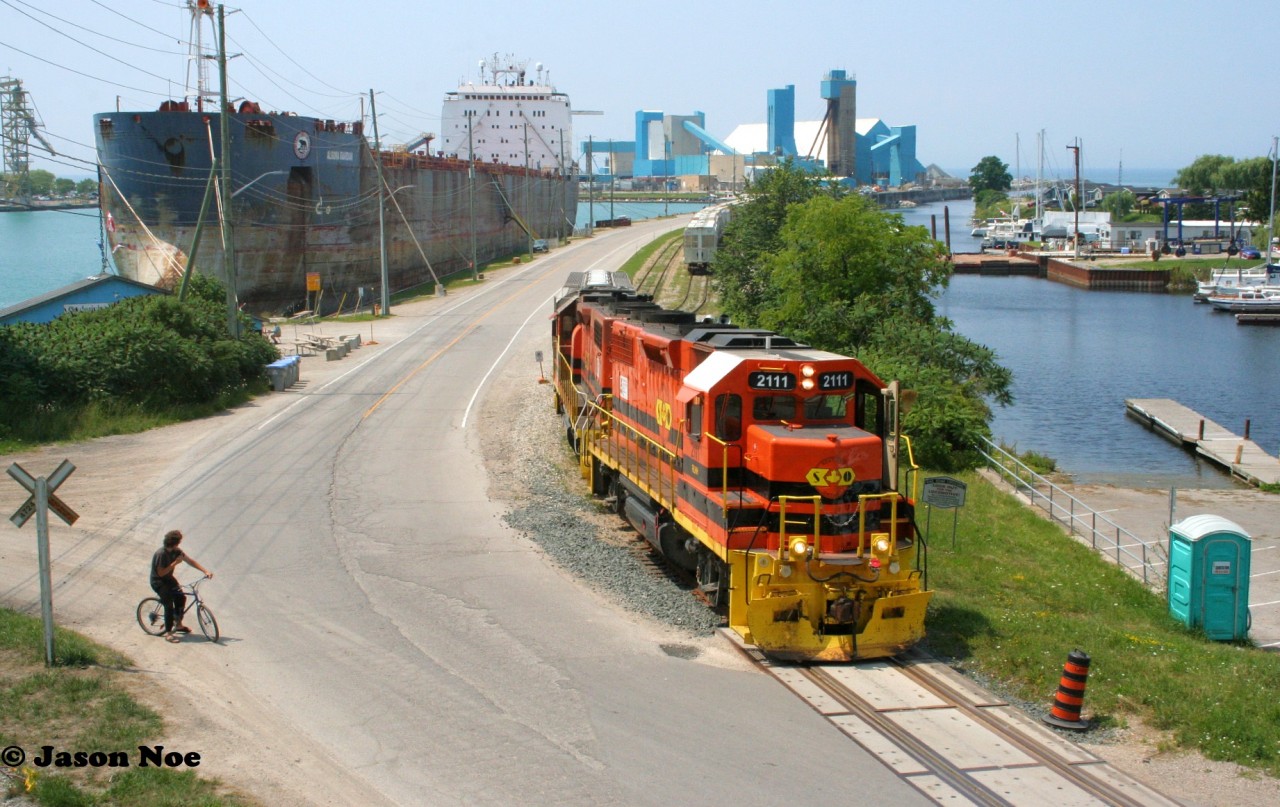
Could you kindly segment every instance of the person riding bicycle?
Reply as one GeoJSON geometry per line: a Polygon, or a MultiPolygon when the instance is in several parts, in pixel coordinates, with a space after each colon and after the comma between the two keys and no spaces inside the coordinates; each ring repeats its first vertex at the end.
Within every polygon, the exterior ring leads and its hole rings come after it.
{"type": "Polygon", "coordinates": [[[162,547],[154,553],[151,565],[150,584],[164,606],[164,631],[160,634],[171,642],[179,642],[178,634],[191,633],[190,629],[181,623],[186,605],[186,597],[173,572],[179,564],[185,562],[212,578],[213,574],[179,548],[184,535],[177,529],[166,532],[162,547]]]}

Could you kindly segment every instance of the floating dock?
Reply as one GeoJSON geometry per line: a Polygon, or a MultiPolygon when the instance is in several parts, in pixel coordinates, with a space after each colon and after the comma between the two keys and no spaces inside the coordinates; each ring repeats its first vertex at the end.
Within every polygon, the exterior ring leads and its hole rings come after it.
{"type": "Polygon", "coordinates": [[[1127,399],[1125,403],[1128,414],[1152,430],[1228,471],[1234,476],[1254,485],[1280,483],[1280,460],[1268,454],[1252,440],[1237,435],[1184,405],[1169,399],[1127,399]]]}
{"type": "Polygon", "coordinates": [[[1005,252],[1001,253],[956,253],[951,256],[954,274],[974,274],[994,276],[1007,276],[1014,275],[1040,277],[1041,273],[1039,261],[1034,258],[1027,258],[1016,253],[1005,252]]]}
{"type": "Polygon", "coordinates": [[[1280,325],[1280,314],[1274,313],[1236,313],[1235,318],[1238,325],[1266,325],[1275,326],[1280,325]]]}

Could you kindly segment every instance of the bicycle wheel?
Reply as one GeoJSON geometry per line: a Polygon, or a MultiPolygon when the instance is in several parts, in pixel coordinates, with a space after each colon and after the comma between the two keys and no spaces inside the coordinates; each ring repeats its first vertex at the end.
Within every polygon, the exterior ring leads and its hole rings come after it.
{"type": "Polygon", "coordinates": [[[164,632],[164,605],[157,597],[144,598],[138,605],[136,613],[138,624],[147,634],[159,636],[164,632]]]}
{"type": "Polygon", "coordinates": [[[197,613],[198,621],[202,631],[208,640],[212,642],[217,642],[219,638],[219,629],[215,618],[212,612],[207,606],[201,604],[197,606],[197,613]]]}

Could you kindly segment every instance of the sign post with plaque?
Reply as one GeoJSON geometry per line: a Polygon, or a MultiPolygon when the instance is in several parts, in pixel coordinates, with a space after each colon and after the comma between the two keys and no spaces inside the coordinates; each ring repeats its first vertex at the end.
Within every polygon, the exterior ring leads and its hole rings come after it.
{"type": "Polygon", "coordinates": [[[964,505],[967,487],[963,481],[950,477],[940,476],[927,478],[923,481],[921,501],[930,507],[926,519],[926,535],[929,534],[932,508],[953,509],[953,525],[952,548],[955,548],[956,531],[958,524],[958,511],[964,505]]]}

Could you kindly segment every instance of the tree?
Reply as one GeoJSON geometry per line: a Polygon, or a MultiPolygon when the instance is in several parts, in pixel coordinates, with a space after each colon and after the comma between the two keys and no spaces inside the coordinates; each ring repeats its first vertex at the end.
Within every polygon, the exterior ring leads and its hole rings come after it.
{"type": "Polygon", "coordinates": [[[1012,205],[1009,197],[1002,191],[987,189],[975,193],[975,209],[973,215],[975,219],[986,219],[1009,216],[1012,205]]]}
{"type": "Polygon", "coordinates": [[[1192,164],[1178,171],[1173,180],[1176,187],[1194,196],[1214,195],[1227,188],[1223,172],[1226,167],[1234,163],[1234,158],[1222,155],[1202,155],[1194,160],[1192,164]]]}
{"type": "Polygon", "coordinates": [[[1012,177],[1008,170],[1008,166],[995,156],[988,156],[981,159],[971,172],[969,183],[975,194],[985,190],[1007,191],[1012,187],[1012,177]]]}
{"type": "Polygon", "coordinates": [[[75,186],[76,193],[86,196],[96,193],[98,189],[98,182],[94,179],[87,178],[79,181],[75,186]]]}
{"type": "MultiPolygon", "coordinates": [[[[937,316],[932,301],[951,273],[944,247],[930,238],[925,227],[905,227],[900,216],[879,210],[872,201],[860,195],[835,196],[816,190],[806,200],[789,203],[781,226],[762,215],[747,219],[735,213],[735,275],[722,278],[717,258],[717,286],[739,281],[755,290],[752,294],[729,294],[721,299],[725,311],[745,326],[771,328],[825,350],[857,356],[883,379],[897,378],[917,393],[917,402],[904,416],[904,428],[912,434],[916,459],[931,467],[950,470],[976,463],[974,449],[979,437],[989,436],[989,399],[1003,405],[1011,402],[1009,371],[999,366],[992,352],[951,331],[950,322],[937,316]],[[743,245],[770,245],[769,251],[753,251],[743,245]]],[[[777,208],[762,194],[751,200],[760,211],[777,208]]],[[[778,188],[795,191],[796,185],[779,177],[778,188]]]]}
{"type": "Polygon", "coordinates": [[[53,184],[53,190],[56,194],[64,196],[74,191],[76,186],[73,180],[65,178],[56,178],[53,184]]]}
{"type": "Polygon", "coordinates": [[[55,179],[55,175],[47,170],[39,169],[29,171],[29,187],[30,193],[37,195],[43,195],[48,194],[52,191],[55,179]]]}
{"type": "Polygon", "coordinates": [[[1134,194],[1126,189],[1108,195],[1103,198],[1101,205],[1102,209],[1111,213],[1113,221],[1119,221],[1129,214],[1134,209],[1137,200],[1134,194]]]}
{"type": "Polygon", "coordinates": [[[823,187],[819,179],[799,168],[788,160],[750,182],[744,192],[746,201],[736,207],[713,262],[713,285],[724,309],[746,319],[756,320],[770,292],[759,270],[759,257],[775,252],[780,248],[779,235],[790,207],[821,194],[840,193],[823,187]]]}

